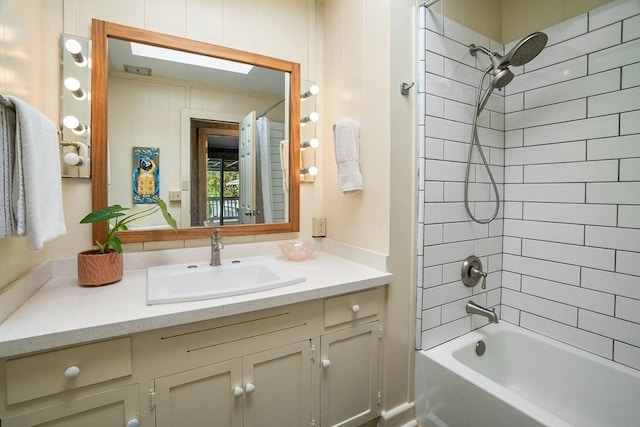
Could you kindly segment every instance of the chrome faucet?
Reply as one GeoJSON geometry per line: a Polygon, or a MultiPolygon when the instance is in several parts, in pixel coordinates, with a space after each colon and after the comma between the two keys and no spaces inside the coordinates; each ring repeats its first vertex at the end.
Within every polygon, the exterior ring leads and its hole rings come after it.
{"type": "Polygon", "coordinates": [[[222,244],[220,233],[220,229],[216,229],[211,237],[211,257],[210,266],[220,266],[221,264],[220,256],[220,252],[224,247],[223,242],[222,244]]]}
{"type": "Polygon", "coordinates": [[[466,306],[466,312],[470,314],[475,314],[483,316],[489,319],[490,322],[498,324],[498,317],[495,312],[495,308],[490,310],[483,307],[477,304],[470,300],[469,300],[466,306]]]}

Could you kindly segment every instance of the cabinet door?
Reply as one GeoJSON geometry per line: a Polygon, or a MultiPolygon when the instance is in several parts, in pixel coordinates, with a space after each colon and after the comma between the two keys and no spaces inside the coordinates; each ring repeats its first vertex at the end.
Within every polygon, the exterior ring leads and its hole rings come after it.
{"type": "Polygon", "coordinates": [[[138,418],[139,402],[137,385],[129,386],[76,399],[64,403],[46,407],[4,419],[1,425],[9,427],[33,427],[37,426],[58,427],[109,427],[126,426],[127,422],[138,418]]]}
{"type": "Polygon", "coordinates": [[[225,427],[242,427],[242,392],[241,362],[239,358],[187,371],[160,378],[155,380],[155,395],[156,427],[202,427],[206,426],[225,427]],[[237,396],[233,393],[236,387],[240,388],[237,396]]]}
{"type": "Polygon", "coordinates": [[[312,421],[311,399],[312,395],[312,357],[310,340],[250,355],[243,357],[243,375],[245,388],[244,405],[244,427],[262,427],[266,426],[293,427],[310,426],[312,421]]]}
{"type": "Polygon", "coordinates": [[[321,381],[321,426],[357,426],[374,418],[379,415],[378,398],[378,381],[379,321],[369,323],[338,331],[321,337],[321,361],[320,365],[322,370],[321,381]]]}

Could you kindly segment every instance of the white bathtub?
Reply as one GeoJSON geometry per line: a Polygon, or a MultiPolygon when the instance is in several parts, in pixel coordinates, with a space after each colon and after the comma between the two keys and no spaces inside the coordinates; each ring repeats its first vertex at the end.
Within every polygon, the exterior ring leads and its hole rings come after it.
{"type": "Polygon", "coordinates": [[[422,427],[475,427],[579,426],[610,427],[640,426],[640,372],[507,323],[489,325],[427,351],[416,351],[416,418],[422,427]],[[483,356],[477,356],[475,349],[479,339],[485,342],[486,350],[483,356]]]}

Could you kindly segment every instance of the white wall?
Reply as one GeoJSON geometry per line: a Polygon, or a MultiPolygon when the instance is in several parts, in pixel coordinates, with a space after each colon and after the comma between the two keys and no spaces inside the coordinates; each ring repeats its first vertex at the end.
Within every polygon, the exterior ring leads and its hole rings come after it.
{"type": "Polygon", "coordinates": [[[640,2],[623,0],[613,2],[548,29],[550,43],[540,56],[524,67],[525,73],[507,87],[505,123],[505,203],[502,318],[618,362],[640,370],[640,125],[640,2]]]}
{"type": "MultiPolygon", "coordinates": [[[[618,0],[544,30],[549,36],[549,44],[538,57],[518,71],[515,79],[504,90],[504,224],[487,232],[500,238],[503,249],[488,259],[490,275],[486,306],[500,305],[502,319],[640,370],[640,173],[640,31],[640,3],[633,0],[618,0]]],[[[445,139],[468,135],[465,117],[447,117],[453,105],[438,98],[466,94],[468,90],[461,82],[467,74],[450,75],[446,81],[437,75],[447,75],[447,63],[459,70],[468,59],[460,45],[438,36],[441,21],[429,19],[426,48],[426,167],[424,233],[422,296],[418,301],[422,333],[417,336],[418,347],[427,348],[465,333],[469,328],[485,323],[483,318],[473,325],[461,309],[471,293],[459,280],[459,261],[466,250],[482,251],[487,230],[477,226],[466,229],[456,190],[463,175],[453,154],[458,147],[445,139]],[[428,52],[439,49],[457,62],[442,61],[440,52],[428,52]],[[449,235],[466,239],[451,244],[449,235]],[[444,88],[453,88],[453,92],[435,93],[444,88]]],[[[481,140],[498,159],[496,172],[501,172],[501,137],[493,140],[482,132],[481,140]]],[[[498,132],[503,127],[501,114],[491,114],[490,123],[498,132]]],[[[460,29],[454,38],[468,45],[468,32],[460,29]]],[[[443,36],[452,35],[445,20],[443,36]]],[[[481,294],[472,298],[483,304],[481,294]]],[[[478,38],[476,44],[488,43],[478,38]]]]}
{"type": "MultiPolygon", "coordinates": [[[[419,37],[419,90],[421,94],[419,109],[419,145],[418,279],[416,333],[417,348],[430,348],[486,323],[466,314],[465,307],[469,298],[484,306],[495,307],[500,305],[502,235],[502,211],[491,224],[480,225],[470,221],[464,206],[464,187],[465,167],[475,107],[475,88],[479,83],[487,63],[485,58],[479,57],[479,61],[469,53],[467,45],[473,43],[502,52],[502,46],[434,12],[420,8],[422,28],[419,37]],[[489,272],[486,290],[465,287],[459,279],[463,259],[474,254],[481,259],[484,270],[489,272]]],[[[479,119],[478,134],[494,176],[502,194],[503,166],[503,96],[496,90],[479,119]]],[[[488,218],[493,212],[495,203],[486,200],[494,200],[491,184],[475,148],[470,173],[470,198],[472,212],[479,218],[488,218]]]]}

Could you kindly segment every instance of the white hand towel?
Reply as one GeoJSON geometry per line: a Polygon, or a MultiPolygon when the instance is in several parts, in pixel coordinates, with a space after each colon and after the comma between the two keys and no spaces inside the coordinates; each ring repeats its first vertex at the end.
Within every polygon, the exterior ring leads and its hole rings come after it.
{"type": "Polygon", "coordinates": [[[333,125],[334,134],[335,156],[338,169],[338,182],[340,190],[346,194],[358,191],[363,190],[363,182],[359,162],[359,124],[352,122],[345,121],[336,123],[333,125]]]}
{"type": "Polygon", "coordinates": [[[66,233],[62,200],[61,176],[57,130],[54,124],[43,114],[18,98],[10,97],[15,107],[16,115],[14,179],[12,196],[17,220],[17,234],[26,236],[27,246],[31,249],[42,249],[44,243],[66,233]]]}
{"type": "Polygon", "coordinates": [[[289,149],[288,140],[284,140],[280,142],[280,157],[281,165],[283,173],[283,187],[285,194],[288,194],[289,188],[289,149]]]}

